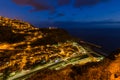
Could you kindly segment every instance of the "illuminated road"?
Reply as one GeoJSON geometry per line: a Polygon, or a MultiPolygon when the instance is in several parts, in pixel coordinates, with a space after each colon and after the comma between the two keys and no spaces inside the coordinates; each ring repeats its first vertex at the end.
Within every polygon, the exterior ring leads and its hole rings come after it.
{"type": "Polygon", "coordinates": [[[31,70],[24,70],[15,74],[15,75],[10,76],[7,80],[12,80],[21,78],[25,78],[23,77],[29,75],[38,71],[46,68],[50,69],[54,70],[52,69],[59,70],[67,66],[68,65],[73,65],[77,64],[84,65],[85,63],[92,62],[97,62],[101,60],[102,59],[104,58],[100,57],[97,58],[93,57],[89,57],[88,55],[84,55],[84,57],[80,56],[78,56],[66,59],[67,60],[61,60],[57,62],[53,62],[55,61],[47,63],[41,66],[41,65],[38,66],[31,70]]]}
{"type": "MultiPolygon", "coordinates": [[[[48,69],[55,70],[59,70],[69,65],[73,65],[77,64],[84,65],[85,63],[92,62],[97,62],[101,61],[104,57],[99,54],[98,53],[93,51],[89,46],[82,45],[82,46],[74,42],[70,45],[72,45],[77,48],[78,51],[77,51],[71,55],[67,57],[68,56],[64,57],[58,58],[52,60],[48,62],[46,62],[43,64],[39,65],[32,69],[27,70],[23,70],[19,72],[14,72],[10,73],[10,74],[7,79],[8,80],[12,80],[21,78],[25,78],[32,74],[33,74],[38,71],[41,70],[48,68],[48,69]],[[93,56],[93,54],[95,55],[97,56],[93,56]]],[[[60,54],[65,54],[64,50],[62,50],[60,54]]],[[[53,54],[55,56],[59,54],[53,54]]],[[[2,74],[1,74],[0,77],[4,75],[2,74]]]]}
{"type": "Polygon", "coordinates": [[[1,31],[4,34],[6,34],[6,30],[7,30],[11,37],[7,39],[7,37],[5,37],[5,41],[4,42],[4,37],[0,45],[0,55],[1,53],[0,59],[1,57],[0,66],[0,72],[1,70],[0,76],[0,80],[1,80],[1,77],[7,78],[7,80],[12,80],[16,79],[25,78],[32,74],[33,74],[36,72],[47,68],[53,70],[59,70],[69,65],[73,65],[78,64],[83,65],[88,62],[97,62],[103,59],[104,57],[100,55],[99,55],[98,51],[95,51],[91,49],[90,45],[96,47],[100,47],[93,44],[87,42],[87,43],[83,41],[80,41],[80,43],[69,36],[68,33],[66,36],[66,31],[59,29],[53,28],[51,27],[43,29],[41,28],[36,28],[29,24],[29,23],[14,19],[4,18],[6,17],[0,17],[0,20],[2,20],[1,24],[0,22],[1,28],[0,27],[1,31]],[[2,72],[5,71],[7,72],[2,72]]]}

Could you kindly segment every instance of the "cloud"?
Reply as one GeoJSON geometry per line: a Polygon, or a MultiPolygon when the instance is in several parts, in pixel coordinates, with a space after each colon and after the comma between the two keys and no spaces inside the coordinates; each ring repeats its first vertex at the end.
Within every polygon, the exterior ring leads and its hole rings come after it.
{"type": "MultiPolygon", "coordinates": [[[[31,6],[34,8],[30,11],[34,11],[47,10],[51,10],[55,7],[54,6],[47,3],[48,2],[45,3],[45,0],[43,1],[44,0],[38,0],[40,1],[36,0],[12,0],[13,2],[19,5],[26,6],[26,5],[31,6]]],[[[46,0],[47,2],[48,0],[46,0]]]]}
{"type": "Polygon", "coordinates": [[[71,0],[58,0],[58,5],[62,6],[63,5],[70,4],[71,0]]]}
{"type": "Polygon", "coordinates": [[[51,12],[53,12],[57,9],[56,8],[67,5],[69,4],[74,6],[75,8],[78,7],[76,8],[83,6],[95,5],[96,4],[101,2],[110,1],[108,0],[74,0],[74,2],[73,4],[70,2],[73,2],[72,0],[12,0],[13,2],[17,4],[23,6],[27,6],[25,5],[30,6],[32,6],[34,8],[30,11],[38,11],[47,10],[51,12]]]}
{"type": "Polygon", "coordinates": [[[34,2],[30,3],[29,3],[33,8],[34,9],[30,11],[34,11],[45,10],[50,10],[51,11],[55,8],[53,6],[40,3],[34,2]]]}
{"type": "Polygon", "coordinates": [[[94,5],[101,2],[110,1],[108,0],[75,0],[75,2],[74,6],[76,7],[87,6],[94,5]]]}
{"type": "Polygon", "coordinates": [[[17,4],[24,5],[25,5],[31,0],[11,0],[17,4]]]}
{"type": "Polygon", "coordinates": [[[65,16],[65,14],[63,13],[56,13],[56,15],[50,16],[49,15],[48,20],[52,20],[57,18],[65,16]]]}
{"type": "Polygon", "coordinates": [[[57,17],[62,17],[66,15],[63,13],[59,13],[58,12],[57,17]]]}

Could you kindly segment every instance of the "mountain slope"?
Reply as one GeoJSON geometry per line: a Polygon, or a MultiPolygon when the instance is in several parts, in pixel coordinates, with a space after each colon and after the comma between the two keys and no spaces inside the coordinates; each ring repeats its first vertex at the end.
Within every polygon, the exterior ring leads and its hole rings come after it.
{"type": "Polygon", "coordinates": [[[102,61],[104,58],[104,52],[102,52],[99,46],[83,41],[80,40],[70,36],[65,30],[56,28],[50,28],[52,27],[46,28],[36,28],[29,24],[29,23],[14,19],[4,18],[6,17],[0,17],[0,79],[6,79],[11,80],[24,78],[28,78],[29,76],[34,74],[39,71],[48,70],[46,69],[52,70],[56,70],[58,71],[65,68],[66,66],[75,65],[83,65],[87,63],[95,62],[96,63],[102,61]]]}
{"type": "Polygon", "coordinates": [[[115,59],[113,60],[106,58],[102,61],[97,63],[88,63],[84,65],[83,66],[79,65],[72,66],[72,65],[62,69],[62,70],[57,71],[49,70],[43,70],[42,72],[40,71],[35,74],[28,79],[29,80],[40,80],[38,79],[43,80],[57,80],[55,79],[60,80],[120,80],[120,50],[118,50],[114,52],[113,53],[115,57],[115,59]]]}

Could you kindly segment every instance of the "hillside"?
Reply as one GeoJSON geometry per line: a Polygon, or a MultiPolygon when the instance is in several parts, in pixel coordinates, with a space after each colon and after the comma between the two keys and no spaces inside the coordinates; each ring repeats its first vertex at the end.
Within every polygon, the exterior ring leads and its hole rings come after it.
{"type": "MultiPolygon", "coordinates": [[[[60,80],[66,80],[64,79],[78,80],[79,77],[83,79],[81,80],[86,80],[85,75],[88,73],[85,73],[86,71],[93,72],[88,70],[92,70],[92,68],[96,69],[95,71],[99,69],[101,70],[105,68],[109,63],[110,65],[111,60],[107,58],[105,58],[106,54],[102,50],[100,46],[87,42],[81,40],[73,37],[66,31],[65,30],[53,27],[45,28],[37,28],[33,26],[26,22],[14,19],[10,19],[5,17],[0,17],[0,79],[6,80],[23,79],[30,80],[28,79],[34,80],[38,79],[40,76],[40,79],[49,80],[47,79],[53,80],[56,78],[54,77],[59,77],[61,76],[60,80]],[[74,78],[70,78],[71,75],[74,78]],[[74,77],[78,75],[78,78],[74,77]],[[84,76],[80,76],[81,74],[84,76]],[[100,66],[103,65],[105,66],[100,66]],[[40,74],[35,74],[38,73],[40,74]]],[[[107,57],[112,58],[116,58],[112,55],[107,57]]],[[[99,74],[103,75],[103,72],[99,72],[99,74]]],[[[87,76],[90,77],[91,72],[87,76]]],[[[99,80],[100,76],[98,76],[99,80]]],[[[92,77],[91,80],[93,79],[92,77]]]]}
{"type": "Polygon", "coordinates": [[[120,50],[116,50],[118,51],[114,52],[116,55],[115,54],[115,59],[113,60],[106,58],[102,61],[97,63],[88,63],[82,66],[80,65],[71,66],[67,66],[67,67],[63,69],[58,71],[48,70],[40,71],[32,76],[27,80],[34,80],[32,79],[37,80],[57,80],[55,79],[60,80],[120,80],[120,50]],[[117,54],[115,53],[117,52],[117,54]]]}

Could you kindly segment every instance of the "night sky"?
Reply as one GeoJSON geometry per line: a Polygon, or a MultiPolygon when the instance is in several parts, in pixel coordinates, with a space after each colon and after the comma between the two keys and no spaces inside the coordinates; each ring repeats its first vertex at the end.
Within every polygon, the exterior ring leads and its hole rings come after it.
{"type": "Polygon", "coordinates": [[[120,21],[120,0],[0,0],[0,16],[3,16],[11,18],[16,18],[22,20],[27,21],[31,23],[35,23],[45,21],[51,22],[60,21],[75,21],[79,22],[100,21],[120,21]]]}

